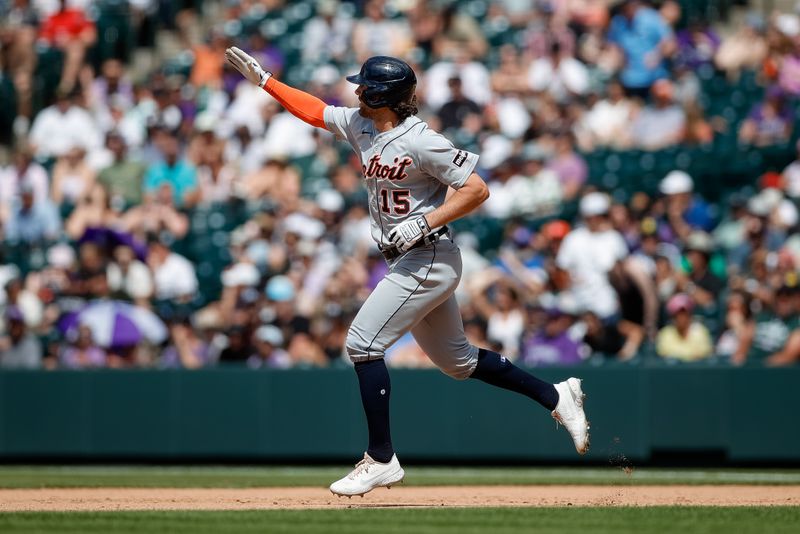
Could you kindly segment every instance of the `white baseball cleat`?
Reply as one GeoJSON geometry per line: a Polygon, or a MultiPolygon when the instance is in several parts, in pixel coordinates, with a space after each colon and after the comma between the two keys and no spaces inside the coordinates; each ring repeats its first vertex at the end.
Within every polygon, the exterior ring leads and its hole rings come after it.
{"type": "Polygon", "coordinates": [[[340,496],[347,496],[362,495],[378,487],[385,487],[389,488],[393,485],[402,482],[404,477],[404,472],[395,454],[387,464],[378,462],[365,453],[363,458],[348,475],[330,485],[330,492],[340,496]]]}
{"type": "Polygon", "coordinates": [[[584,412],[583,403],[585,396],[582,391],[580,379],[570,378],[554,385],[559,394],[559,400],[555,409],[551,413],[552,417],[566,428],[573,440],[577,452],[582,455],[589,450],[589,425],[584,412]]]}

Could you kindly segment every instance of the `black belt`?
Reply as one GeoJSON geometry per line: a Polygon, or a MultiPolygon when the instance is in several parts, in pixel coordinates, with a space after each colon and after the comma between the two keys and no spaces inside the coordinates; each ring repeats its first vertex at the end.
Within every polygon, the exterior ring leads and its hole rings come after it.
{"type": "MultiPolygon", "coordinates": [[[[448,226],[443,226],[438,230],[426,236],[411,247],[407,252],[414,249],[429,245],[438,241],[441,237],[446,235],[449,231],[448,226]]],[[[379,248],[386,261],[392,261],[405,253],[399,250],[396,246],[392,245],[385,247],[381,247],[379,244],[379,248]]]]}

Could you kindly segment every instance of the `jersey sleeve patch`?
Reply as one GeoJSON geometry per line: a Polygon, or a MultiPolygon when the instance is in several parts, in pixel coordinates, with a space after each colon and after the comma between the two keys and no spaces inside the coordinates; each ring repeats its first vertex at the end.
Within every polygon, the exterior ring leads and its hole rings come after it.
{"type": "Polygon", "coordinates": [[[478,155],[465,150],[458,149],[447,139],[439,133],[427,129],[414,141],[414,148],[416,153],[419,169],[437,180],[455,189],[462,187],[475,168],[478,160],[478,155]]]}

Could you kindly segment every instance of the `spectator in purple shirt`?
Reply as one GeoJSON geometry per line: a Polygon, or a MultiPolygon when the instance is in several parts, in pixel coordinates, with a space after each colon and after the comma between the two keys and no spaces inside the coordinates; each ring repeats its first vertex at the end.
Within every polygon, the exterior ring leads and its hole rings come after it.
{"type": "Polygon", "coordinates": [[[546,57],[554,44],[559,45],[565,56],[574,57],[576,49],[576,37],[574,32],[563,17],[555,16],[553,3],[547,2],[533,2],[537,7],[539,16],[530,23],[524,34],[524,42],[528,53],[533,59],[546,57]]]}
{"type": "Polygon", "coordinates": [[[707,65],[713,65],[715,55],[720,44],[720,38],[708,25],[699,21],[694,21],[685,29],[679,31],[676,35],[677,50],[673,60],[678,65],[692,71],[707,65]]]}
{"type": "Polygon", "coordinates": [[[556,305],[545,309],[546,315],[544,325],[523,338],[521,356],[519,361],[523,364],[529,366],[568,365],[575,365],[582,362],[582,343],[573,337],[569,331],[575,320],[575,310],[565,302],[561,302],[556,305]]]}
{"type": "Polygon", "coordinates": [[[60,367],[74,369],[100,367],[106,367],[106,355],[105,351],[94,343],[91,330],[88,325],[80,325],[77,331],[68,335],[69,345],[63,349],[59,355],[59,363],[60,367]]]}
{"type": "Polygon", "coordinates": [[[163,368],[182,368],[193,369],[205,366],[209,363],[210,357],[209,346],[198,336],[189,319],[185,318],[173,322],[169,328],[171,343],[162,353],[159,364],[163,368]]]}
{"type": "Polygon", "coordinates": [[[780,64],[778,76],[778,83],[782,90],[789,95],[796,97],[800,94],[800,40],[795,39],[793,43],[787,46],[787,50],[780,60],[780,64]]]}
{"type": "Polygon", "coordinates": [[[739,140],[744,143],[759,146],[767,146],[782,143],[788,141],[792,131],[793,115],[791,107],[786,101],[783,90],[778,86],[768,88],[765,100],[755,106],[748,117],[742,124],[739,131],[739,140]]]}
{"type": "Polygon", "coordinates": [[[118,96],[126,109],[130,108],[133,104],[134,100],[133,93],[133,85],[127,77],[125,66],[119,59],[112,58],[104,61],[101,67],[100,75],[94,80],[90,88],[91,102],[94,106],[101,107],[107,109],[110,105],[112,96],[118,96]]]}
{"type": "Polygon", "coordinates": [[[547,168],[555,172],[558,176],[561,184],[563,197],[566,200],[571,200],[576,196],[588,178],[588,167],[583,157],[574,151],[574,137],[570,132],[559,136],[555,142],[555,152],[554,157],[547,163],[547,168]]]}

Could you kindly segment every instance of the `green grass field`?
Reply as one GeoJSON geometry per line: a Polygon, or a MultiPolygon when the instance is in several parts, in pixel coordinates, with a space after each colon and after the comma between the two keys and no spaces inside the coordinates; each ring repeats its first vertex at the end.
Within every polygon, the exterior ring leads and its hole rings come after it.
{"type": "Polygon", "coordinates": [[[6,534],[26,532],[113,533],[169,532],[174,533],[270,533],[297,532],[327,534],[336,532],[359,533],[447,534],[490,533],[495,534],[525,532],[550,533],[576,532],[598,534],[675,532],[732,533],[796,533],[800,524],[800,508],[775,507],[765,508],[654,507],[650,508],[542,508],[404,509],[288,511],[200,512],[111,512],[89,513],[18,513],[0,514],[0,532],[6,534]]]}
{"type": "MultiPolygon", "coordinates": [[[[464,534],[489,532],[493,534],[524,532],[551,533],[575,532],[601,534],[674,532],[693,533],[788,533],[800,532],[800,507],[705,507],[701,506],[629,507],[481,508],[426,507],[412,508],[366,508],[306,510],[95,512],[18,512],[0,513],[0,533],[62,532],[69,533],[233,533],[237,532],[380,533],[464,534]]],[[[241,488],[264,486],[325,486],[345,471],[346,467],[215,467],[115,466],[0,466],[0,488],[136,487],[241,488]]],[[[752,469],[698,470],[635,469],[628,474],[617,468],[464,468],[410,466],[406,479],[409,485],[584,484],[617,486],[667,484],[719,484],[722,493],[726,484],[800,485],[800,470],[756,470],[752,469]]]]}
{"type": "MultiPolygon", "coordinates": [[[[220,467],[201,466],[183,467],[153,466],[0,466],[0,488],[73,487],[173,487],[194,488],[226,487],[230,488],[243,487],[326,486],[332,481],[346,473],[350,466],[343,465],[336,467],[274,467],[252,466],[220,467]]],[[[672,470],[645,468],[626,471],[616,467],[598,468],[550,468],[504,467],[496,468],[412,467],[408,471],[406,484],[423,486],[438,485],[507,485],[587,484],[626,485],[702,484],[800,484],[800,470],[710,469],[684,469],[672,470]]]]}

